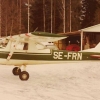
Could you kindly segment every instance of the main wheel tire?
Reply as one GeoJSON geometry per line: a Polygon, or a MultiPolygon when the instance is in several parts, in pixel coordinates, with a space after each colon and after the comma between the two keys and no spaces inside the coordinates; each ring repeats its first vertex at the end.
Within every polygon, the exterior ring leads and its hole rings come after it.
{"type": "Polygon", "coordinates": [[[19,75],[21,73],[21,69],[17,67],[15,67],[12,71],[13,74],[15,75],[19,75]]]}
{"type": "Polygon", "coordinates": [[[19,74],[19,78],[24,81],[28,80],[29,78],[29,73],[25,71],[23,71],[19,74]]]}

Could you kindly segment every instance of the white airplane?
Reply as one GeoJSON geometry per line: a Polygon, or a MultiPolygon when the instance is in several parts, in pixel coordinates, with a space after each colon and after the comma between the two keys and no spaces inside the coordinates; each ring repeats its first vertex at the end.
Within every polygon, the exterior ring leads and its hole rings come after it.
{"type": "Polygon", "coordinates": [[[54,34],[43,32],[32,32],[30,33],[17,35],[11,36],[13,37],[9,36],[8,37],[4,39],[3,43],[1,43],[2,46],[0,48],[0,64],[5,65],[13,65],[17,66],[12,71],[14,75],[19,75],[19,78],[24,81],[29,79],[29,74],[26,70],[26,66],[28,65],[39,64],[58,63],[70,61],[74,61],[91,60],[100,60],[100,52],[93,52],[98,49],[98,46],[100,47],[100,45],[99,45],[92,50],[87,50],[87,53],[86,50],[81,52],[82,51],[76,52],[74,51],[58,50],[57,46],[52,43],[55,41],[56,41],[67,38],[68,37],[64,35],[54,34]],[[21,67],[23,66],[23,68],[21,71],[21,67]]]}
{"type": "Polygon", "coordinates": [[[51,49],[57,50],[58,49],[52,42],[60,40],[66,38],[65,36],[61,35],[52,34],[48,33],[40,32],[32,32],[34,33],[21,34],[19,35],[9,36],[5,38],[1,39],[0,46],[1,44],[0,49],[0,64],[5,65],[13,65],[18,66],[14,68],[12,72],[13,72],[14,75],[19,75],[19,78],[22,80],[28,80],[29,76],[29,74],[26,70],[26,65],[38,64],[45,63],[49,63],[50,61],[46,59],[47,55],[52,55],[52,53],[51,49]],[[23,66],[24,67],[22,72],[21,70],[22,65],[23,66]]]}

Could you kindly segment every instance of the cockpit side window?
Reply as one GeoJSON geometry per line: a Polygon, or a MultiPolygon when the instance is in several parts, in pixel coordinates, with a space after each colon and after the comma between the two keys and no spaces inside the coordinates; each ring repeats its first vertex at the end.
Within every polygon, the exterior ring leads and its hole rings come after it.
{"type": "MultiPolygon", "coordinates": [[[[21,42],[17,44],[15,49],[18,50],[28,50],[28,43],[23,43],[21,42]]],[[[12,48],[15,44],[15,42],[12,42],[11,46],[12,48]]]]}
{"type": "Polygon", "coordinates": [[[24,50],[28,50],[28,43],[24,43],[23,51],[24,50]]]}

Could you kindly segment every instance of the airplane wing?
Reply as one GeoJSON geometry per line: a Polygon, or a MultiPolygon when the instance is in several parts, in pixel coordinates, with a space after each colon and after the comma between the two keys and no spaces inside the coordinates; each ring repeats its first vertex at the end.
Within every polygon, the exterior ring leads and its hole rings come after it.
{"type": "Polygon", "coordinates": [[[29,39],[33,41],[34,42],[52,42],[56,41],[67,38],[67,36],[56,34],[45,32],[30,32],[32,33],[22,34],[21,33],[21,37],[25,38],[26,40],[29,39]]]}
{"type": "Polygon", "coordinates": [[[8,39],[11,39],[13,41],[17,40],[15,39],[19,37],[22,42],[28,42],[26,41],[30,40],[37,43],[42,42],[53,42],[67,38],[68,36],[63,35],[61,34],[57,34],[45,32],[32,32],[28,33],[17,35],[5,37],[8,39]]]}

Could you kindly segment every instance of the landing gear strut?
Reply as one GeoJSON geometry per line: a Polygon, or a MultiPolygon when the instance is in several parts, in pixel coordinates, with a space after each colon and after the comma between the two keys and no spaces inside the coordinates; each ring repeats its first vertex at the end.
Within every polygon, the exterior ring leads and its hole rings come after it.
{"type": "Polygon", "coordinates": [[[26,68],[26,66],[24,64],[23,68],[24,66],[24,71],[21,71],[20,67],[15,67],[12,71],[13,74],[17,76],[18,74],[19,76],[19,78],[23,81],[25,81],[29,79],[29,74],[26,70],[25,72],[26,68]]]}

